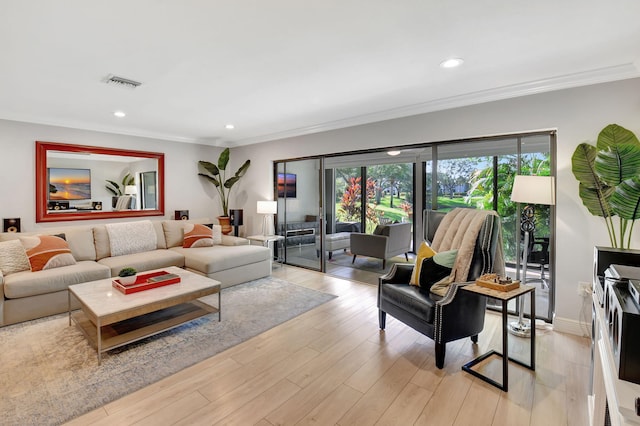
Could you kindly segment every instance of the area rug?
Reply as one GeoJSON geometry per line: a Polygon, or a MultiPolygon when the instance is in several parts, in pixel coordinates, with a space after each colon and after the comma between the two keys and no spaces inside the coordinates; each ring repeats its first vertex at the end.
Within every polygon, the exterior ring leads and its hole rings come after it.
{"type": "MultiPolygon", "coordinates": [[[[222,322],[218,321],[218,315],[208,315],[169,331],[103,354],[102,363],[98,366],[96,353],[76,327],[68,325],[68,316],[63,314],[0,328],[0,379],[2,396],[0,400],[0,425],[60,424],[144,387],[246,340],[330,300],[336,296],[302,287],[271,276],[222,290],[222,322]]],[[[201,299],[217,306],[217,294],[201,299]]]]}

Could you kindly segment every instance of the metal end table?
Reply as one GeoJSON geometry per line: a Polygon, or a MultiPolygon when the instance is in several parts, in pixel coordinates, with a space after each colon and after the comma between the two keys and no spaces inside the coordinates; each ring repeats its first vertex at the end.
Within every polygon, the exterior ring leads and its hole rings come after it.
{"type": "Polygon", "coordinates": [[[513,362],[529,369],[535,371],[535,325],[531,327],[530,348],[530,363],[528,364],[508,356],[508,314],[507,307],[508,301],[517,297],[523,297],[530,292],[530,308],[532,321],[535,321],[535,286],[521,284],[519,288],[505,292],[491,289],[473,284],[465,286],[461,290],[472,292],[502,301],[502,353],[492,350],[476,358],[463,366],[463,370],[500,389],[506,392],[508,391],[508,360],[513,362]],[[472,367],[492,356],[497,356],[502,358],[502,383],[496,381],[471,368],[472,367]]]}

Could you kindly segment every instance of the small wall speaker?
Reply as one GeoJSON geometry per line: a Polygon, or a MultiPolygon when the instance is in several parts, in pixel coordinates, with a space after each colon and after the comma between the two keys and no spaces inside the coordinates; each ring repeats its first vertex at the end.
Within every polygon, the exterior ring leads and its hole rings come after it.
{"type": "Polygon", "coordinates": [[[69,208],[69,202],[67,201],[50,201],[48,204],[48,209],[51,210],[65,210],[69,208]]]}
{"type": "Polygon", "coordinates": [[[174,215],[174,219],[177,220],[188,220],[189,218],[189,211],[187,210],[176,210],[174,215]]]}
{"type": "Polygon", "coordinates": [[[3,232],[6,232],[17,233],[21,232],[20,218],[6,218],[4,219],[3,220],[3,232]]]}
{"type": "Polygon", "coordinates": [[[230,221],[232,226],[239,226],[243,225],[243,210],[241,209],[231,209],[230,212],[230,221]]]}

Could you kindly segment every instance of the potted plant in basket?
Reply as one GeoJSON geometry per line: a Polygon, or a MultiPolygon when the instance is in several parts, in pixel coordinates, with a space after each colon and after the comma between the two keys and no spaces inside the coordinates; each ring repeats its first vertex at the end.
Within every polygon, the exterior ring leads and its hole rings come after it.
{"type": "Polygon", "coordinates": [[[635,220],[640,219],[640,142],[633,132],[615,124],[610,124],[603,129],[598,136],[596,147],[585,142],[579,145],[572,156],[572,171],[579,183],[579,194],[584,205],[592,215],[604,217],[612,248],[630,248],[631,237],[635,220]],[[614,217],[618,217],[617,226],[614,222],[614,217]]]}
{"type": "Polygon", "coordinates": [[[135,283],[135,282],[137,278],[137,272],[135,268],[131,267],[126,267],[122,269],[121,269],[118,275],[119,276],[119,280],[122,284],[127,285],[135,283]]]}
{"type": "Polygon", "coordinates": [[[221,153],[216,164],[206,161],[200,161],[197,163],[209,173],[197,173],[203,177],[214,185],[220,196],[221,204],[223,215],[218,217],[219,222],[222,227],[222,232],[228,235],[232,230],[228,209],[229,194],[234,184],[238,182],[241,177],[245,174],[250,165],[250,160],[246,160],[242,166],[233,175],[228,178],[226,168],[229,161],[229,148],[225,148],[221,153]]]}

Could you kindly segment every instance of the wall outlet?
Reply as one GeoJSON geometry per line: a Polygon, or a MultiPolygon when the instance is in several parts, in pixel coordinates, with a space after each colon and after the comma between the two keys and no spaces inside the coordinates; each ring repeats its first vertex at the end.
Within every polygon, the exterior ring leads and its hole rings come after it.
{"type": "Polygon", "coordinates": [[[582,297],[588,297],[591,295],[592,291],[592,283],[588,282],[578,282],[577,294],[582,297]]]}

